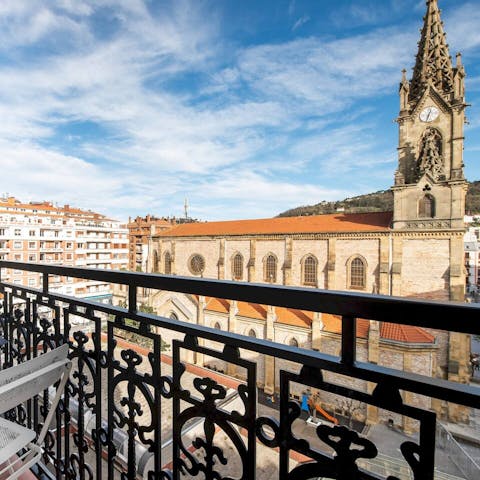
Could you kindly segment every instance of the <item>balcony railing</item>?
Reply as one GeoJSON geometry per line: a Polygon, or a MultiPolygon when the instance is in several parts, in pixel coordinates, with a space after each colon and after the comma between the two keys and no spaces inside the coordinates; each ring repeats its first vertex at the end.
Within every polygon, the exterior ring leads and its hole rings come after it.
{"type": "MultiPolygon", "coordinates": [[[[0,261],[0,268],[40,272],[43,277],[43,289],[35,289],[0,281],[0,291],[3,295],[3,312],[1,326],[6,343],[2,357],[2,368],[23,361],[64,342],[69,342],[74,368],[45,446],[43,473],[52,478],[111,479],[254,478],[304,479],[325,477],[343,480],[385,478],[368,471],[365,461],[377,457],[379,446],[345,426],[321,424],[306,438],[299,437],[294,423],[301,415],[300,405],[291,399],[291,384],[301,384],[303,388],[327,392],[414,419],[419,423],[419,434],[416,441],[405,441],[400,448],[411,479],[434,480],[436,414],[431,410],[409,405],[402,400],[401,391],[475,408],[480,407],[480,393],[477,387],[419,375],[358,360],[356,356],[356,318],[480,335],[479,308],[473,304],[443,303],[370,295],[148,274],[0,261]],[[340,357],[320,352],[223,331],[205,326],[141,312],[137,308],[137,291],[142,288],[249,302],[342,316],[340,357]],[[49,274],[125,285],[128,289],[128,308],[122,308],[49,292],[49,274]],[[302,367],[296,372],[280,368],[276,415],[261,415],[257,382],[257,363],[243,355],[246,350],[276,361],[294,362],[302,367]],[[185,373],[195,367],[185,361],[193,355],[207,357],[228,363],[245,372],[243,382],[197,368],[191,384],[185,383],[185,373]],[[162,333],[177,332],[168,356],[163,351],[162,333]],[[143,347],[136,348],[122,339],[122,332],[147,340],[143,347]],[[352,386],[327,381],[326,374],[341,375],[352,379],[352,386]],[[370,384],[368,392],[353,388],[353,382],[361,380],[370,384]],[[319,449],[311,436],[329,446],[330,450],[319,449]],[[207,347],[207,342],[215,342],[216,348],[207,347]],[[267,459],[273,470],[265,469],[267,459]]],[[[39,426],[46,415],[49,395],[46,391],[44,396],[11,412],[9,416],[22,424],[39,426]]]]}

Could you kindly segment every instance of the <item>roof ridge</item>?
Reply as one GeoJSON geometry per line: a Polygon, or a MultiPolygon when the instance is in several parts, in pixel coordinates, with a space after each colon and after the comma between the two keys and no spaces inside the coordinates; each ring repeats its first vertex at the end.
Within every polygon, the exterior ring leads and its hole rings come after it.
{"type": "Polygon", "coordinates": [[[233,235],[278,234],[310,233],[387,231],[390,227],[393,212],[347,213],[340,213],[310,216],[286,217],[279,217],[259,219],[228,220],[209,222],[202,222],[177,225],[171,229],[158,233],[154,236],[161,237],[233,235]]]}

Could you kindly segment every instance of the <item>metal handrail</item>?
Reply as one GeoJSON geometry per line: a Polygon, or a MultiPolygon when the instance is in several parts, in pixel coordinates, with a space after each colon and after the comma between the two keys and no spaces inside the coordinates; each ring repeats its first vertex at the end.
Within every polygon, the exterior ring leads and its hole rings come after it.
{"type": "Polygon", "coordinates": [[[324,368],[333,372],[376,383],[399,381],[403,390],[449,401],[476,408],[480,405],[479,389],[472,386],[394,369],[366,362],[355,361],[356,318],[379,321],[474,334],[480,334],[480,306],[466,303],[433,301],[296,287],[267,285],[169,275],[94,269],[18,262],[0,260],[0,268],[9,268],[43,273],[44,283],[42,290],[17,285],[0,281],[0,290],[7,288],[18,291],[20,295],[48,295],[51,302],[74,302],[75,306],[137,320],[144,326],[151,325],[214,341],[284,359],[315,368],[324,368]],[[137,288],[146,288],[194,294],[334,314],[342,316],[342,350],[340,358],[300,347],[294,347],[230,332],[219,331],[213,328],[140,312],[136,310],[137,288]],[[129,286],[129,305],[127,309],[65,295],[48,292],[48,275],[56,275],[95,280],[129,286]]]}

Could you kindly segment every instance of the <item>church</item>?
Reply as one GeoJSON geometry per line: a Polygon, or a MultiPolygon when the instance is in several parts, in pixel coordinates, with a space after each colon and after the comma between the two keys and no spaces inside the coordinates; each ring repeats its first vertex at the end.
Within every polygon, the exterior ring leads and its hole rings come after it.
{"type": "MultiPolygon", "coordinates": [[[[399,90],[399,115],[398,167],[393,176],[394,212],[354,214],[343,214],[182,224],[152,236],[148,264],[149,271],[166,274],[357,292],[448,301],[464,301],[465,276],[463,247],[465,200],[467,185],[464,175],[463,154],[465,111],[465,73],[460,53],[452,64],[437,0],[428,0],[412,78],[408,78],[404,69],[399,90]]],[[[212,298],[196,297],[159,291],[148,299],[159,314],[238,333],[317,350],[338,355],[340,348],[340,319],[323,313],[298,311],[212,298]]],[[[357,329],[358,359],[464,383],[469,381],[469,337],[459,334],[359,320],[357,329]]],[[[259,383],[269,394],[278,389],[279,370],[290,367],[252,352],[243,352],[246,358],[256,359],[259,383]]],[[[444,405],[434,405],[435,410],[455,420],[467,420],[465,411],[444,405]]],[[[210,359],[198,357],[189,360],[241,376],[226,366],[209,364],[210,359]]],[[[367,420],[376,421],[378,413],[367,412],[367,420]]],[[[324,398],[324,407],[333,409],[324,398]]],[[[358,387],[368,389],[366,384],[358,387]]]]}

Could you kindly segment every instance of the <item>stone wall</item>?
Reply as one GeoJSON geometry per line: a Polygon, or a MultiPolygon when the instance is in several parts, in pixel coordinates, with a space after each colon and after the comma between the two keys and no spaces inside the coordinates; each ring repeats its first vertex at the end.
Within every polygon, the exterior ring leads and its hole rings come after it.
{"type": "Polygon", "coordinates": [[[403,243],[401,273],[401,296],[414,296],[439,300],[449,301],[450,263],[450,244],[449,237],[441,238],[408,238],[403,238],[403,243]]]}

